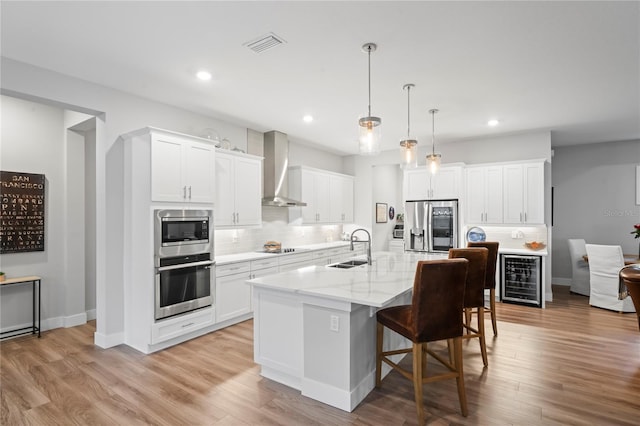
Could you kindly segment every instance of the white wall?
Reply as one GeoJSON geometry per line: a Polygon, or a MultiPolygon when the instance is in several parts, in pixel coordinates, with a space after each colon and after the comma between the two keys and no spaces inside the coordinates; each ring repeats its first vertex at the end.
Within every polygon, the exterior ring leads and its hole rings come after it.
{"type": "Polygon", "coordinates": [[[372,191],[374,203],[374,210],[377,203],[383,203],[387,204],[386,223],[377,223],[374,211],[374,220],[372,232],[372,251],[389,251],[388,242],[392,237],[392,232],[397,220],[388,217],[389,208],[393,207],[396,214],[404,212],[404,207],[402,204],[402,174],[399,164],[388,164],[386,165],[377,165],[373,166],[372,171],[373,178],[372,185],[372,191]]]}
{"type": "Polygon", "coordinates": [[[554,148],[553,166],[554,210],[552,266],[554,279],[568,280],[572,277],[567,238],[584,238],[587,243],[621,245],[624,253],[638,253],[640,241],[630,234],[634,224],[640,223],[640,206],[635,204],[636,179],[635,168],[640,162],[640,141],[625,141],[554,148]]]}
{"type": "MultiPolygon", "coordinates": [[[[0,258],[0,268],[10,277],[36,275],[42,277],[42,317],[47,320],[42,325],[43,329],[60,326],[66,314],[65,309],[66,279],[65,262],[66,240],[65,200],[67,195],[65,161],[65,133],[63,121],[64,113],[61,109],[8,97],[1,96],[2,116],[0,169],[8,171],[45,174],[45,251],[37,252],[3,254],[0,258]]],[[[27,285],[2,288],[0,327],[6,329],[31,322],[31,288],[27,285]]]]}

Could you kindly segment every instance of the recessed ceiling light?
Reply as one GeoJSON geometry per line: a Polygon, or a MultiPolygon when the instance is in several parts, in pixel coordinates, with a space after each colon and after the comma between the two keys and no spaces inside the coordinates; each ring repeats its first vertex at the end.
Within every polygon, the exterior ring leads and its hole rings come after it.
{"type": "Polygon", "coordinates": [[[196,75],[198,79],[205,81],[207,81],[211,79],[212,77],[211,73],[207,71],[201,70],[202,71],[198,71],[196,75]]]}
{"type": "Polygon", "coordinates": [[[492,119],[487,122],[488,127],[489,126],[494,127],[498,125],[499,123],[500,122],[496,119],[492,119]]]}
{"type": "Polygon", "coordinates": [[[309,115],[305,115],[303,118],[303,121],[307,123],[311,123],[313,120],[313,116],[309,115]]]}

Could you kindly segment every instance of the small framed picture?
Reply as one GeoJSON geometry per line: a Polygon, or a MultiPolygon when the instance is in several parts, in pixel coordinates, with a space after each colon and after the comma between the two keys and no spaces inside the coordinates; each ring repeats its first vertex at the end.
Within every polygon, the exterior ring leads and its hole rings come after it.
{"type": "Polygon", "coordinates": [[[387,204],[385,203],[376,203],[376,223],[386,223],[387,221],[387,204]]]}

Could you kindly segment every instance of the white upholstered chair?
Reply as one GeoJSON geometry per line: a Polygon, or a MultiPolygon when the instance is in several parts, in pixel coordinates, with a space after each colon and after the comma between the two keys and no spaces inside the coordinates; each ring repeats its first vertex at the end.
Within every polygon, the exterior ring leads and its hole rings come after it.
{"type": "Polygon", "coordinates": [[[593,306],[620,312],[636,312],[631,298],[626,298],[622,300],[618,299],[619,289],[619,272],[624,266],[624,260],[621,246],[586,244],[590,273],[590,295],[589,304],[593,306]]]}
{"type": "Polygon", "coordinates": [[[586,243],[584,239],[569,239],[568,242],[572,268],[572,276],[570,292],[580,294],[586,296],[590,296],[590,280],[589,263],[584,260],[583,256],[587,254],[586,249],[586,243]]]}

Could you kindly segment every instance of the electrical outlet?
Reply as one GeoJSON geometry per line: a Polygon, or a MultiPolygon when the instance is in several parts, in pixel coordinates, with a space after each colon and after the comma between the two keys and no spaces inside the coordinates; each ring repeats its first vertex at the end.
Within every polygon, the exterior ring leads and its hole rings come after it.
{"type": "Polygon", "coordinates": [[[335,332],[339,332],[339,317],[336,315],[331,315],[330,318],[330,330],[335,332]]]}

